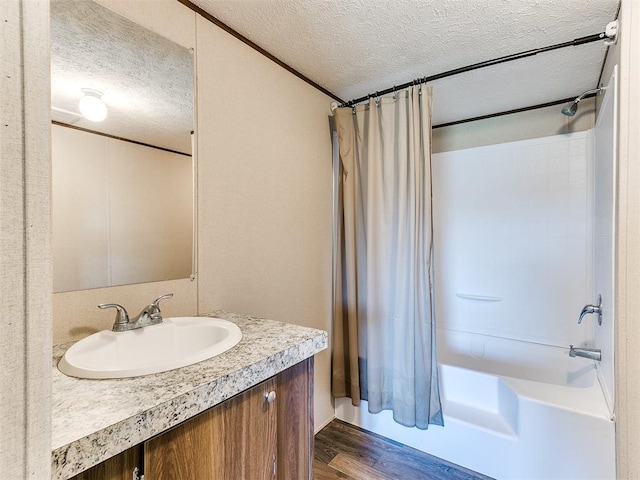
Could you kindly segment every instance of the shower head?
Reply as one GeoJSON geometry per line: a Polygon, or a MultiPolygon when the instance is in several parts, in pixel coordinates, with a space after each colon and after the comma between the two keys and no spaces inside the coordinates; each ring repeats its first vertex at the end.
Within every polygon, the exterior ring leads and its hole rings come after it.
{"type": "Polygon", "coordinates": [[[561,111],[563,115],[570,116],[574,116],[576,113],[578,108],[578,104],[581,100],[587,96],[590,96],[594,94],[597,94],[604,90],[604,86],[596,89],[589,90],[583,93],[570,103],[565,106],[561,111]]]}
{"type": "Polygon", "coordinates": [[[568,104],[563,108],[561,112],[565,115],[568,116],[574,116],[577,111],[578,107],[578,100],[576,100],[568,104]]]}

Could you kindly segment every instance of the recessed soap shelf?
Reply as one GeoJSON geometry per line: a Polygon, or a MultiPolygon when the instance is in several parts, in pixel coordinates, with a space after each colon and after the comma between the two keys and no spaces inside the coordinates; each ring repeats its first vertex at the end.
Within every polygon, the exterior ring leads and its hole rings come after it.
{"type": "Polygon", "coordinates": [[[492,302],[496,302],[503,301],[501,297],[481,295],[461,293],[458,293],[455,295],[459,298],[463,299],[481,301],[492,302]]]}

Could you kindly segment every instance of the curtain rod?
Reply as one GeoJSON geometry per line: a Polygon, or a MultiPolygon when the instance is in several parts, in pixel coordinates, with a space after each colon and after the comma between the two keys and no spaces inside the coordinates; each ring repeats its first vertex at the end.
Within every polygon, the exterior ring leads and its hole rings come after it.
{"type": "Polygon", "coordinates": [[[500,57],[458,68],[430,76],[421,78],[396,86],[355,99],[341,104],[340,107],[350,107],[367,100],[396,92],[412,86],[426,83],[447,77],[491,66],[532,56],[548,51],[600,41],[608,38],[605,32],[595,34],[578,38],[571,41],[560,43],[545,47],[529,50],[518,53],[500,57]]]}

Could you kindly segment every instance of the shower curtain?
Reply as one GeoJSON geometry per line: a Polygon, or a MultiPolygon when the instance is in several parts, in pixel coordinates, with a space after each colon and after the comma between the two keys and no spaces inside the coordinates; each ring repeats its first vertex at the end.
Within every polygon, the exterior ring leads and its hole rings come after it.
{"type": "Polygon", "coordinates": [[[396,422],[409,427],[428,428],[429,424],[443,425],[437,373],[433,292],[433,257],[430,154],[432,94],[431,88],[416,86],[390,97],[370,100],[369,104],[355,108],[338,108],[334,115],[339,147],[340,179],[338,187],[338,217],[334,307],[332,388],[335,397],[351,397],[353,405],[359,405],[361,399],[368,401],[368,408],[371,414],[390,409],[396,422]]]}

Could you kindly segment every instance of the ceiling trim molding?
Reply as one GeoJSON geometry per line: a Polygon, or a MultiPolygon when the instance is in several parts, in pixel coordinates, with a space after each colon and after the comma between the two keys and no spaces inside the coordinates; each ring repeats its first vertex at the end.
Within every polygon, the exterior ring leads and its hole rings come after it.
{"type": "Polygon", "coordinates": [[[207,20],[214,24],[261,54],[314,88],[327,95],[338,102],[345,103],[345,101],[325,88],[318,84],[279,59],[235,30],[190,1],[191,0],[176,0],[184,5],[207,20]]]}
{"type": "Polygon", "coordinates": [[[50,121],[54,125],[72,129],[113,139],[130,143],[136,144],[142,146],[156,149],[179,155],[191,157],[192,154],[145,143],[138,141],[114,135],[103,132],[97,131],[75,125],[68,124],[54,120],[50,121]]]}

